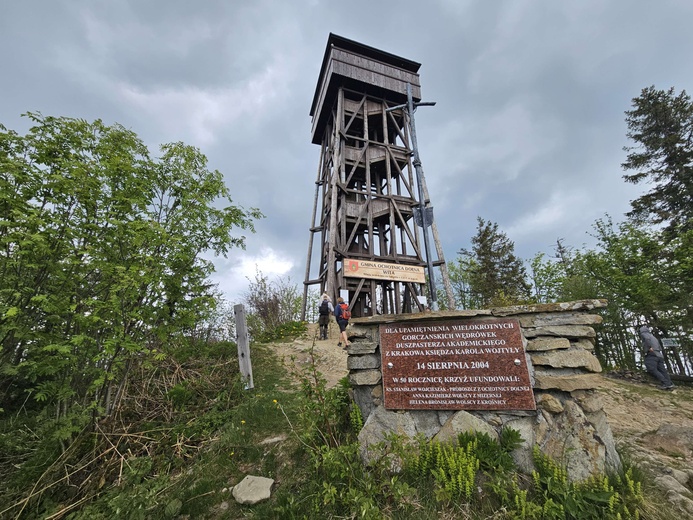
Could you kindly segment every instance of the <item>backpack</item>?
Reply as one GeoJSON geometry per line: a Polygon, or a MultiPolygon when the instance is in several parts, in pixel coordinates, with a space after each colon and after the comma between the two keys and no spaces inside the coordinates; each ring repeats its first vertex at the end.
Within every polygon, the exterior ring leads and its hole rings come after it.
{"type": "Polygon", "coordinates": [[[346,303],[341,303],[340,306],[341,311],[340,314],[340,318],[348,321],[351,317],[351,313],[346,303]]]}
{"type": "Polygon", "coordinates": [[[330,313],[329,308],[329,304],[327,300],[323,300],[319,307],[319,315],[329,315],[330,313]]]}

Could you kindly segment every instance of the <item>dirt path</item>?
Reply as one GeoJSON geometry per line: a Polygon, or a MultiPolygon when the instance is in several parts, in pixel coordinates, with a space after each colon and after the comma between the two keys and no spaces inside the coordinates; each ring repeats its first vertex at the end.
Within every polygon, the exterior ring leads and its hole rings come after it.
{"type": "Polygon", "coordinates": [[[337,324],[331,321],[327,340],[318,340],[318,328],[316,324],[309,324],[307,334],[293,341],[285,343],[277,343],[275,349],[280,357],[284,360],[285,365],[294,371],[304,368],[310,363],[311,351],[319,370],[326,379],[328,388],[334,387],[344,377],[348,374],[347,365],[347,353],[337,346],[339,331],[337,324]]]}

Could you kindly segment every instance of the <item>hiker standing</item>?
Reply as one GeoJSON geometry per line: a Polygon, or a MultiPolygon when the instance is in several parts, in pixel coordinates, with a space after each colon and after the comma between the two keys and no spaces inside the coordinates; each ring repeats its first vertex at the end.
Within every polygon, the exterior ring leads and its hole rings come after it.
{"type": "Polygon", "coordinates": [[[340,330],[340,339],[338,346],[346,350],[349,345],[346,329],[350,317],[350,313],[348,305],[341,296],[337,300],[337,304],[335,308],[334,314],[340,330]]]}
{"type": "Polygon", "coordinates": [[[329,296],[327,293],[323,293],[320,303],[318,307],[319,320],[318,321],[320,333],[320,340],[328,340],[328,331],[330,316],[334,311],[334,309],[329,296]]]}
{"type": "Polygon", "coordinates": [[[674,386],[671,380],[665,364],[661,344],[657,338],[652,334],[648,326],[641,326],[639,330],[639,334],[643,342],[644,360],[647,372],[654,376],[661,384],[660,389],[667,390],[672,390],[674,386]]]}

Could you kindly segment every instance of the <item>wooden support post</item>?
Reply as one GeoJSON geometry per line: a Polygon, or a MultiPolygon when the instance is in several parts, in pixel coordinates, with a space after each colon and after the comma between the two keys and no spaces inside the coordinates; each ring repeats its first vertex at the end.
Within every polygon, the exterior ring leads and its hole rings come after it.
{"type": "Polygon", "coordinates": [[[234,305],[234,310],[236,329],[236,339],[239,363],[239,367],[242,379],[245,384],[245,390],[254,388],[251,360],[250,358],[249,339],[245,310],[242,304],[234,305]]]}

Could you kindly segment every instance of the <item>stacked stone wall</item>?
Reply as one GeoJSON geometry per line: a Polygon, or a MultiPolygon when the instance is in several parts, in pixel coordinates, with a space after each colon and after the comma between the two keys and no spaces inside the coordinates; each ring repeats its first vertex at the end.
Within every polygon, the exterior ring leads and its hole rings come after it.
{"type": "Polygon", "coordinates": [[[385,315],[354,319],[348,330],[351,343],[348,352],[349,379],[353,389],[353,397],[364,418],[364,426],[359,435],[364,460],[369,458],[369,447],[383,441],[388,434],[395,433],[413,438],[417,433],[438,441],[450,441],[463,431],[481,431],[497,438],[503,426],[520,431],[524,444],[512,454],[521,471],[532,471],[532,450],[535,445],[545,454],[565,465],[572,480],[581,480],[589,476],[619,469],[621,464],[600,398],[594,390],[598,385],[601,369],[594,352],[596,334],[593,327],[603,320],[594,310],[606,306],[605,300],[583,300],[564,303],[516,306],[474,311],[447,311],[402,315],[385,315]],[[444,320],[464,320],[509,317],[519,320],[537,411],[386,410],[383,405],[383,386],[378,328],[383,324],[444,320]]]}

